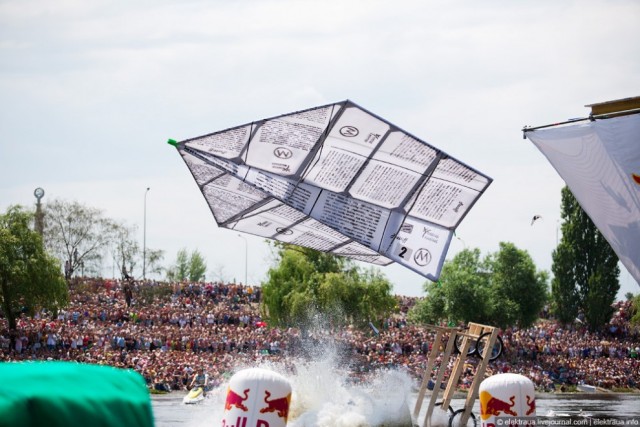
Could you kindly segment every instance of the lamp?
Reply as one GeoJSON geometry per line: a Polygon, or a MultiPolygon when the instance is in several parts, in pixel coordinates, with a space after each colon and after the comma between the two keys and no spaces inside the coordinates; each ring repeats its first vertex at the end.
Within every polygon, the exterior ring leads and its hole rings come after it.
{"type": "Polygon", "coordinates": [[[245,278],[244,285],[246,286],[248,285],[247,280],[247,274],[248,254],[248,242],[246,238],[240,234],[238,234],[238,237],[242,238],[245,242],[245,278]]]}
{"type": "Polygon", "coordinates": [[[146,277],[146,209],[147,193],[149,192],[150,188],[151,187],[147,187],[144,196],[144,210],[143,231],[143,281],[146,277]]]}

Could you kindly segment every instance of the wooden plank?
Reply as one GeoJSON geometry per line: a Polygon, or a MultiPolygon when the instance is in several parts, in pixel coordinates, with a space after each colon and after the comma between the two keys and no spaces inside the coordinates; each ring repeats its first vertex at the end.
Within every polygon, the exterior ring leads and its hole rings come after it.
{"type": "Polygon", "coordinates": [[[613,113],[640,108],[640,97],[631,97],[627,98],[586,105],[586,107],[590,107],[593,115],[608,114],[613,113]]]}
{"type": "MultiPolygon", "coordinates": [[[[423,427],[431,427],[431,418],[440,390],[440,386],[444,377],[449,359],[453,349],[457,331],[452,329],[444,352],[442,356],[442,360],[434,383],[434,388],[430,400],[426,415],[423,423],[423,427]]],[[[440,406],[442,410],[447,411],[449,405],[444,405],[440,406]]]]}
{"type": "Polygon", "coordinates": [[[461,425],[466,425],[477,396],[480,383],[483,381],[486,369],[488,365],[492,349],[497,339],[498,332],[498,328],[490,327],[484,327],[486,328],[490,328],[491,335],[490,335],[488,344],[483,348],[482,359],[475,372],[473,381],[469,390],[468,391],[464,407],[465,411],[462,416],[461,421],[461,425]]]}
{"type": "Polygon", "coordinates": [[[416,403],[414,410],[414,419],[417,420],[424,398],[429,381],[431,376],[431,372],[435,363],[439,350],[441,344],[443,331],[440,329],[438,329],[431,349],[426,367],[423,375],[423,379],[422,383],[416,403]]]}
{"type": "Polygon", "coordinates": [[[463,339],[463,342],[460,354],[456,359],[453,369],[449,378],[448,382],[443,398],[442,407],[448,407],[455,391],[459,379],[462,372],[462,370],[467,353],[471,345],[471,339],[465,336],[463,339]]]}

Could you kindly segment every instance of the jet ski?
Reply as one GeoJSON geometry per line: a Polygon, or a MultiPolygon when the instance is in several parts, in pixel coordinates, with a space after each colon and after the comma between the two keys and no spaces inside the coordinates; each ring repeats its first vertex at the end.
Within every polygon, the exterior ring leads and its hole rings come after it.
{"type": "Polygon", "coordinates": [[[186,396],[184,396],[183,401],[184,404],[194,404],[200,402],[204,400],[204,391],[202,386],[198,385],[196,385],[190,390],[186,396]]]}

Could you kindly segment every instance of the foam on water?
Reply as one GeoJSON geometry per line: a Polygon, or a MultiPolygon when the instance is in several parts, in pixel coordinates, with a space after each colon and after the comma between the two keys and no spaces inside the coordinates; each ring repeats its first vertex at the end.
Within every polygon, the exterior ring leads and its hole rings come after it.
{"type": "Polygon", "coordinates": [[[329,350],[320,359],[296,364],[296,373],[290,377],[294,392],[292,399],[291,417],[288,425],[292,427],[358,427],[404,425],[411,421],[407,401],[411,391],[411,380],[406,373],[395,370],[388,370],[377,373],[370,382],[353,384],[346,381],[348,375],[336,361],[335,352],[329,350]]]}

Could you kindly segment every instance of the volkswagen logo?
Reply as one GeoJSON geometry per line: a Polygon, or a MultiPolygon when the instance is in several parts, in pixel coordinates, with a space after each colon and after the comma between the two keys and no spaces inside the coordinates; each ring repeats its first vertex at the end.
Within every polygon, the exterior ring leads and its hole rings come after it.
{"type": "Polygon", "coordinates": [[[292,151],[287,148],[282,147],[278,147],[273,152],[276,157],[282,159],[288,159],[292,157],[293,155],[292,151]]]}
{"type": "Polygon", "coordinates": [[[421,248],[416,251],[414,255],[414,262],[420,266],[424,266],[428,265],[431,261],[432,257],[430,253],[427,249],[421,248]]]}
{"type": "Polygon", "coordinates": [[[276,228],[277,233],[280,234],[285,235],[289,235],[293,234],[293,231],[287,228],[281,227],[277,227],[279,228],[276,228]]]}
{"type": "Polygon", "coordinates": [[[341,135],[345,136],[346,137],[354,137],[358,135],[359,131],[356,127],[352,126],[343,126],[339,131],[341,135]]]}

